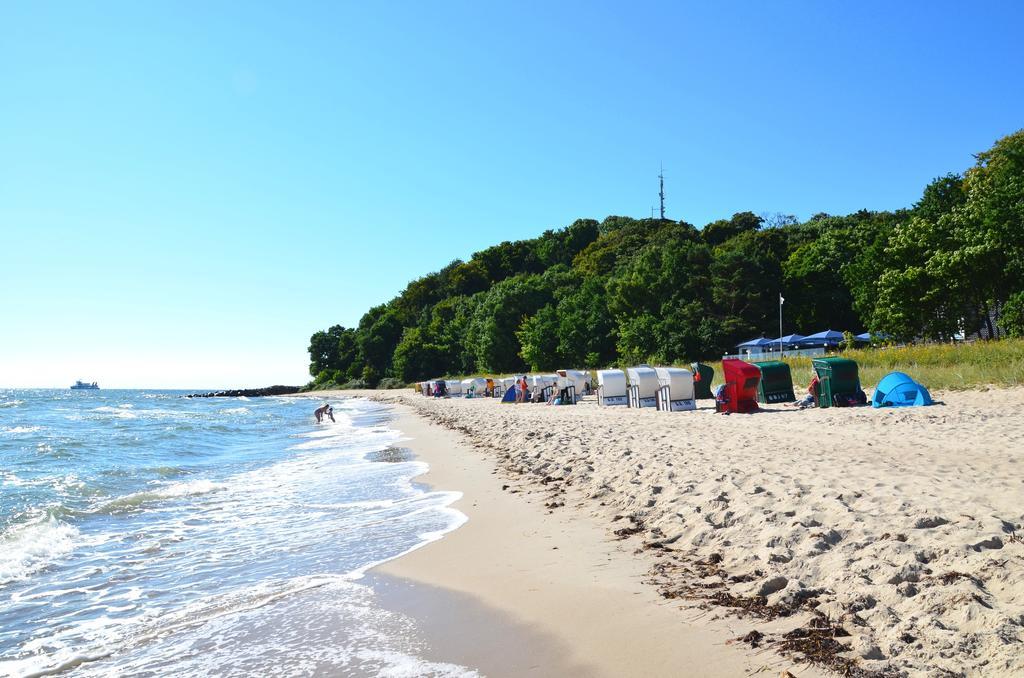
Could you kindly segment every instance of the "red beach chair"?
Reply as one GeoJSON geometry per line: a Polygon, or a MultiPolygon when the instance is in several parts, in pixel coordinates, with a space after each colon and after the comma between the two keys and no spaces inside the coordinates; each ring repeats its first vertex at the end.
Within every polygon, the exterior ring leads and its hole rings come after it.
{"type": "Polygon", "coordinates": [[[725,383],[716,399],[716,411],[730,413],[745,413],[758,411],[757,392],[761,377],[761,372],[755,365],[736,359],[723,359],[722,364],[723,374],[725,383]]]}

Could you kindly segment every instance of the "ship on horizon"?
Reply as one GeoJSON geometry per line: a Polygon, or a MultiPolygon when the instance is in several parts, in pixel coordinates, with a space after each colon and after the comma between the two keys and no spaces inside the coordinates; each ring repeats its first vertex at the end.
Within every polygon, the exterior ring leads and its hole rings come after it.
{"type": "Polygon", "coordinates": [[[84,382],[80,380],[76,380],[75,384],[69,387],[73,390],[99,390],[98,382],[84,382]]]}

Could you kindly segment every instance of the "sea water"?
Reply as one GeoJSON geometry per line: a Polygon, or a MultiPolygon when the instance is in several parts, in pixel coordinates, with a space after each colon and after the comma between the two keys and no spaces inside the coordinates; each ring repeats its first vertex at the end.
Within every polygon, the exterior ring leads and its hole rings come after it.
{"type": "Polygon", "coordinates": [[[377,606],[373,589],[359,582],[366,569],[425,544],[459,525],[466,518],[450,507],[457,493],[431,491],[412,482],[426,467],[409,456],[384,406],[357,398],[333,401],[336,423],[315,424],[312,411],[319,402],[302,398],[184,398],[180,392],[138,391],[0,390],[0,675],[31,676],[67,671],[72,675],[227,675],[462,676],[475,674],[462,666],[425,661],[415,621],[377,606]]]}

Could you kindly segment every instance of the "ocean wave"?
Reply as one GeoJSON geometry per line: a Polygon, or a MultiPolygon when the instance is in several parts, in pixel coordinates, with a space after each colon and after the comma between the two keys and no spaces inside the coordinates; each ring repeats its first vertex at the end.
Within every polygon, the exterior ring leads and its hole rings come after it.
{"type": "Polygon", "coordinates": [[[136,414],[128,410],[121,407],[101,406],[92,410],[93,412],[105,414],[110,414],[116,417],[126,419],[133,419],[138,418],[136,414]]]}
{"type": "Polygon", "coordinates": [[[37,432],[43,430],[43,426],[16,426],[12,427],[4,427],[0,432],[1,432],[13,435],[37,432]]]}
{"type": "Polygon", "coordinates": [[[384,500],[370,500],[335,503],[311,503],[306,506],[309,508],[319,510],[338,510],[358,508],[370,509],[383,508],[390,508],[396,504],[396,500],[392,499],[384,500]]]}
{"type": "Polygon", "coordinates": [[[61,557],[73,551],[75,538],[78,534],[77,529],[71,525],[60,522],[51,517],[38,521],[15,526],[0,534],[0,584],[25,579],[54,562],[61,557]]]}
{"type": "Polygon", "coordinates": [[[355,657],[363,662],[376,665],[376,675],[381,678],[417,678],[423,676],[430,676],[434,678],[477,678],[482,675],[474,670],[451,663],[435,662],[400,652],[363,649],[355,652],[355,657]]]}
{"type": "Polygon", "coordinates": [[[0,402],[0,408],[10,408],[17,407],[25,403],[21,400],[11,400],[9,401],[4,401],[0,402]]]}
{"type": "Polygon", "coordinates": [[[234,408],[230,408],[219,410],[220,413],[226,415],[245,415],[252,414],[252,412],[249,408],[245,407],[238,407],[234,408]]]}
{"type": "Polygon", "coordinates": [[[200,495],[224,490],[228,488],[226,484],[214,482],[209,480],[194,480],[196,481],[181,482],[142,491],[119,497],[102,505],[97,512],[102,513],[117,513],[134,510],[145,504],[165,500],[200,495]]]}
{"type": "Polygon", "coordinates": [[[160,466],[148,470],[162,477],[171,477],[186,474],[187,472],[185,469],[177,466],[160,466]]]}
{"type": "Polygon", "coordinates": [[[137,645],[145,644],[157,638],[206,624],[215,619],[257,609],[297,594],[326,586],[343,587],[353,586],[343,577],[327,574],[316,574],[296,577],[281,581],[263,581],[243,589],[204,597],[172,612],[163,611],[149,619],[149,629],[133,637],[132,642],[137,645]]]}
{"type": "Polygon", "coordinates": [[[463,492],[454,491],[425,493],[410,498],[412,502],[418,502],[424,500],[434,501],[440,497],[441,505],[434,503],[412,511],[403,515],[401,519],[406,520],[411,516],[436,511],[448,518],[447,524],[435,530],[419,533],[418,537],[419,541],[401,552],[385,558],[363,564],[345,573],[344,577],[352,581],[362,579],[368,571],[386,562],[400,558],[444,537],[448,533],[457,529],[470,520],[467,515],[450,506],[463,497],[463,492]]]}

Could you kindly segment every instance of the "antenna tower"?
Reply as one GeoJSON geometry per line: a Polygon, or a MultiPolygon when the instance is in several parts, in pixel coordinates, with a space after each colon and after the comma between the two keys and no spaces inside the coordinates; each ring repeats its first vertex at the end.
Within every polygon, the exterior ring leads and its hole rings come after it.
{"type": "Polygon", "coordinates": [[[663,164],[658,175],[659,179],[659,187],[660,209],[660,219],[665,221],[665,200],[664,187],[663,164]]]}

